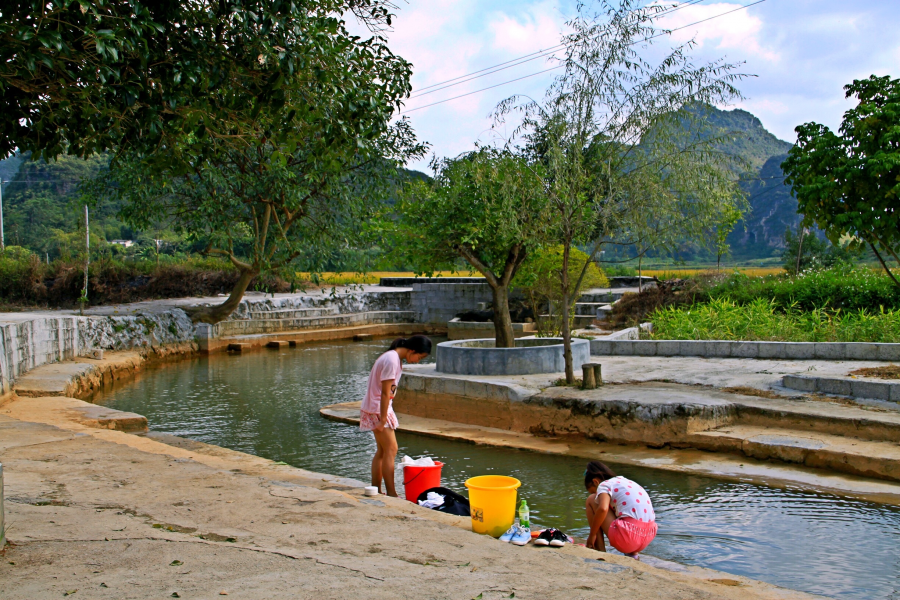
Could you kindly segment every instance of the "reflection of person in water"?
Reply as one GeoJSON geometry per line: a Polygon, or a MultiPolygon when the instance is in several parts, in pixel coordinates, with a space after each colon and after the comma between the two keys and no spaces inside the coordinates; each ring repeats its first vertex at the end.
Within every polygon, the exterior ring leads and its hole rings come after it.
{"type": "Polygon", "coordinates": [[[381,482],[384,481],[386,495],[397,496],[394,484],[394,463],[398,448],[395,433],[398,421],[391,404],[402,372],[402,360],[413,365],[431,354],[432,342],[427,336],[417,335],[410,338],[398,338],[391,345],[389,351],[381,355],[376,361],[369,375],[367,391],[361,407],[360,430],[373,432],[377,445],[377,450],[372,462],[372,485],[381,490],[381,482]]]}
{"type": "Polygon", "coordinates": [[[586,546],[601,551],[605,551],[604,534],[608,537],[611,545],[622,553],[635,558],[645,549],[656,536],[657,530],[655,515],[650,498],[642,486],[622,476],[616,476],[604,463],[597,461],[590,461],[585,472],[585,486],[589,494],[586,504],[587,515],[590,527],[590,533],[586,546]]]}

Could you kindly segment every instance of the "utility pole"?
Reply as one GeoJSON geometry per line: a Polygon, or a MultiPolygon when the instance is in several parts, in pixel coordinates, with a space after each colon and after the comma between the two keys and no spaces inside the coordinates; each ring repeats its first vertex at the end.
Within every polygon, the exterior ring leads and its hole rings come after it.
{"type": "Polygon", "coordinates": [[[5,250],[5,242],[4,233],[3,216],[2,193],[2,185],[4,182],[0,178],[0,250],[5,250]]]}
{"type": "Polygon", "coordinates": [[[88,278],[90,258],[89,257],[90,246],[89,241],[89,217],[87,204],[85,204],[85,216],[86,238],[86,252],[84,278],[84,288],[81,300],[81,309],[82,315],[84,307],[88,300],[88,278]]]}

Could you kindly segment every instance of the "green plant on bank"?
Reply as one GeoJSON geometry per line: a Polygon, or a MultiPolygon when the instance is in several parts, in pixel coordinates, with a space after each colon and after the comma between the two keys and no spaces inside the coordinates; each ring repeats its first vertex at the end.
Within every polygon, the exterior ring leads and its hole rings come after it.
{"type": "Polygon", "coordinates": [[[785,246],[782,256],[784,270],[791,274],[797,274],[799,265],[799,272],[831,268],[842,263],[852,263],[860,254],[859,250],[850,250],[849,245],[834,244],[810,231],[802,229],[796,234],[788,228],[785,232],[785,246]]]}
{"type": "Polygon", "coordinates": [[[803,272],[798,275],[783,274],[752,278],[737,271],[713,284],[705,293],[710,300],[725,299],[740,305],[763,299],[779,310],[791,309],[805,311],[821,309],[851,311],[866,310],[877,313],[882,307],[886,310],[900,310],[900,289],[879,270],[842,264],[830,269],[803,272]]]}
{"type": "Polygon", "coordinates": [[[654,43],[663,6],[658,4],[641,5],[635,0],[580,3],[578,13],[567,23],[569,34],[564,35],[560,71],[541,100],[513,95],[495,108],[495,126],[516,122],[511,144],[520,144],[544,169],[543,184],[550,201],[550,241],[563,246],[563,266],[559,271],[566,380],[575,380],[569,320],[576,298],[569,296],[569,258],[572,248],[590,246],[590,264],[608,243],[631,249],[640,257],[652,249],[669,250],[688,240],[708,241],[710,230],[727,225],[730,208],[742,213],[746,205],[737,182],[741,159],[718,150],[718,137],[710,125],[708,107],[742,98],[736,85],[744,76],[737,71],[738,65],[719,60],[702,65],[689,56],[692,42],[648,54],[639,48],[654,43]]]}
{"type": "MultiPolygon", "coordinates": [[[[562,246],[541,249],[533,253],[524,263],[514,281],[514,286],[524,294],[527,303],[534,313],[539,336],[559,336],[562,330],[563,314],[559,309],[563,300],[563,291],[561,286],[559,273],[563,267],[563,250],[562,246]]],[[[605,287],[609,286],[609,280],[593,261],[585,267],[590,258],[586,253],[576,248],[571,248],[568,267],[569,271],[567,297],[576,298],[585,289],[605,287]],[[579,276],[584,269],[585,275],[579,281],[579,276]]],[[[570,327],[575,315],[570,314],[570,327]]]]}
{"type": "Polygon", "coordinates": [[[521,267],[545,241],[548,217],[548,204],[539,173],[542,166],[529,164],[527,158],[516,152],[480,147],[457,158],[431,161],[435,176],[432,182],[414,182],[404,190],[393,227],[410,264],[415,265],[416,272],[429,274],[442,269],[453,269],[462,260],[483,275],[491,290],[496,347],[514,347],[515,341],[509,306],[510,285],[521,267]]]}
{"type": "Polygon", "coordinates": [[[821,124],[810,122],[796,127],[797,143],[790,149],[782,167],[786,176],[785,180],[798,200],[798,212],[804,215],[803,226],[815,224],[836,244],[848,237],[854,246],[866,245],[873,251],[888,276],[900,288],[900,281],[892,274],[885,261],[892,258],[900,266],[900,213],[897,209],[900,196],[900,148],[897,137],[900,126],[900,79],[872,75],[868,79],[856,80],[844,87],[847,98],[855,97],[859,103],[845,113],[838,134],[821,124]]]}
{"type": "Polygon", "coordinates": [[[641,334],[649,339],[811,342],[900,342],[900,310],[854,310],[850,311],[821,309],[801,310],[795,307],[783,311],[772,302],[759,297],[746,304],[739,304],[723,297],[706,303],[683,307],[667,307],[656,310],[651,317],[654,326],[652,334],[641,334]]]}

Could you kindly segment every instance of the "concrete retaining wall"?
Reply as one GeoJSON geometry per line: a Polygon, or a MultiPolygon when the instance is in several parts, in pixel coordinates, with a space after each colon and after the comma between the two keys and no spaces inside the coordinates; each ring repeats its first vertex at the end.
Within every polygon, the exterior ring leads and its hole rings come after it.
{"type": "Polygon", "coordinates": [[[422,323],[438,323],[445,324],[454,318],[458,313],[469,310],[477,310],[479,302],[492,302],[491,289],[487,283],[483,281],[479,283],[414,283],[411,297],[412,309],[415,313],[415,321],[422,323]]]}
{"type": "Polygon", "coordinates": [[[819,343],[706,341],[666,340],[617,340],[600,339],[591,341],[591,355],[673,356],[691,356],[717,358],[791,359],[867,360],[900,361],[900,344],[884,343],[819,343]]]}
{"type": "Polygon", "coordinates": [[[185,313],[179,309],[168,313],[136,316],[86,317],[67,316],[63,317],[36,317],[0,326],[0,393],[9,393],[16,379],[28,371],[43,365],[83,356],[98,349],[115,350],[150,349],[194,342],[193,326],[185,313]]]}
{"type": "MultiPolygon", "coordinates": [[[[437,372],[465,375],[517,375],[541,373],[559,373],[565,370],[563,346],[561,338],[526,338],[516,340],[516,348],[494,348],[494,339],[448,341],[437,344],[436,359],[436,368],[437,372]]],[[[575,370],[579,370],[582,364],[590,361],[590,350],[588,341],[583,339],[572,339],[572,357],[575,370]]]]}

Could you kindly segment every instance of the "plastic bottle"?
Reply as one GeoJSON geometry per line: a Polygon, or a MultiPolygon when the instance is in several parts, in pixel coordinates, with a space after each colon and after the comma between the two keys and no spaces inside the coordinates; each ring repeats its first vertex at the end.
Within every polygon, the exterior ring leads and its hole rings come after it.
{"type": "Polygon", "coordinates": [[[530,514],[528,506],[525,500],[522,498],[518,511],[519,520],[520,524],[523,528],[530,528],[530,514]]]}

